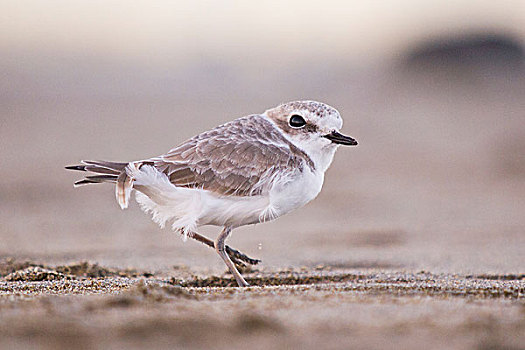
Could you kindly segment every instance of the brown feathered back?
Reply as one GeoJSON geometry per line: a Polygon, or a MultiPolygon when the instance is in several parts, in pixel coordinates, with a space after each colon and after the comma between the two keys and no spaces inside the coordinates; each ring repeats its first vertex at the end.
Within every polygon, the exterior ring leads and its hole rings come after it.
{"type": "Polygon", "coordinates": [[[267,193],[273,184],[276,174],[284,174],[295,171],[303,171],[307,167],[314,171],[315,165],[308,155],[294,145],[281,133],[273,123],[261,115],[251,115],[224,124],[194,137],[174,148],[164,155],[145,160],[127,163],[100,161],[82,161],[82,165],[66,167],[68,169],[92,172],[99,175],[90,175],[75,183],[75,186],[94,183],[111,182],[116,183],[116,198],[122,208],[127,207],[134,180],[129,167],[136,171],[145,165],[152,166],[166,175],[171,183],[178,187],[199,188],[213,192],[218,195],[239,196],[253,196],[267,193]]]}

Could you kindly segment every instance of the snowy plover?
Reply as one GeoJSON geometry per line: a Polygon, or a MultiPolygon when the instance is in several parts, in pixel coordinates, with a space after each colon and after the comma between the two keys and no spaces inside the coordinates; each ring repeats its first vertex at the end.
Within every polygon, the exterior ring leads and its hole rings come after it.
{"type": "Polygon", "coordinates": [[[116,184],[116,198],[121,208],[127,208],[132,190],[136,190],[136,200],[144,211],[152,214],[154,221],[163,226],[170,220],[173,230],[178,230],[186,237],[193,238],[214,248],[226,264],[240,286],[249,286],[233,264],[245,262],[252,264],[259,262],[225,245],[225,240],[234,228],[245,225],[259,223],[275,219],[304,205],[316,197],[322,188],[325,172],[331,164],[338,145],[358,145],[354,139],[339,133],[343,121],[337,110],[323,103],[312,101],[296,101],[282,104],[263,113],[242,117],[195,136],[161,156],[127,163],[99,161],[82,161],[82,165],[70,166],[66,169],[88,171],[96,174],[75,183],[76,186],[87,184],[108,182],[116,184]],[[212,225],[224,227],[215,242],[195,232],[196,228],[203,225],[212,225]]]}

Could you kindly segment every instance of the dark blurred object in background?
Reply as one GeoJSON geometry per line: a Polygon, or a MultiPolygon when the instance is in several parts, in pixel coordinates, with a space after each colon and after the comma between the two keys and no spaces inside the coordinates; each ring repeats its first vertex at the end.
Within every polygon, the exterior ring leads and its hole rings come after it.
{"type": "Polygon", "coordinates": [[[524,70],[525,55],[524,50],[517,40],[509,36],[495,33],[484,34],[480,33],[427,41],[417,46],[409,53],[404,62],[407,67],[413,69],[452,69],[456,68],[471,69],[481,69],[524,70]]]}

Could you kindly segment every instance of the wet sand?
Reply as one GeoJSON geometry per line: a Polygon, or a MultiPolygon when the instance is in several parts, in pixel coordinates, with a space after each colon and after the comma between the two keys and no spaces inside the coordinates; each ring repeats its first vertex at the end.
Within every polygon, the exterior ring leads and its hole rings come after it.
{"type": "MultiPolygon", "coordinates": [[[[196,277],[187,271],[160,277],[148,272],[120,271],[84,263],[54,268],[32,266],[7,275],[0,283],[0,306],[3,316],[0,322],[1,345],[7,347],[69,348],[140,348],[145,346],[156,348],[190,347],[195,348],[349,348],[437,348],[520,349],[525,341],[525,276],[509,275],[466,276],[379,270],[342,270],[324,266],[291,270],[251,272],[246,275],[252,286],[245,289],[234,287],[234,279],[227,276],[196,277]]],[[[11,260],[1,264],[6,273],[17,264],[11,260]]]]}

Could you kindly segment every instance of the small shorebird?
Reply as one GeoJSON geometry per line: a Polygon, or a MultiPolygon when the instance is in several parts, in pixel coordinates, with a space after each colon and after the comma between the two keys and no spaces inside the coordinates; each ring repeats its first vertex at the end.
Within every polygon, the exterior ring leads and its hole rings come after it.
{"type": "Polygon", "coordinates": [[[179,231],[186,237],[193,238],[215,249],[235,278],[239,286],[249,286],[234,264],[250,263],[255,264],[259,262],[224,244],[233,228],[270,221],[304,205],[316,197],[322,188],[325,173],[332,161],[338,145],[358,145],[355,139],[339,133],[343,121],[337,110],[325,104],[314,101],[296,101],[282,104],[263,113],[242,117],[195,136],[163,155],[144,160],[128,162],[81,161],[81,165],[69,166],[65,168],[94,173],[75,183],[75,186],[107,182],[116,184],[116,198],[122,210],[127,208],[132,190],[136,190],[136,200],[144,211],[152,214],[154,220],[162,227],[169,221],[173,229],[179,231]],[[203,225],[212,225],[224,227],[215,241],[198,234],[195,229],[203,225]]]}

